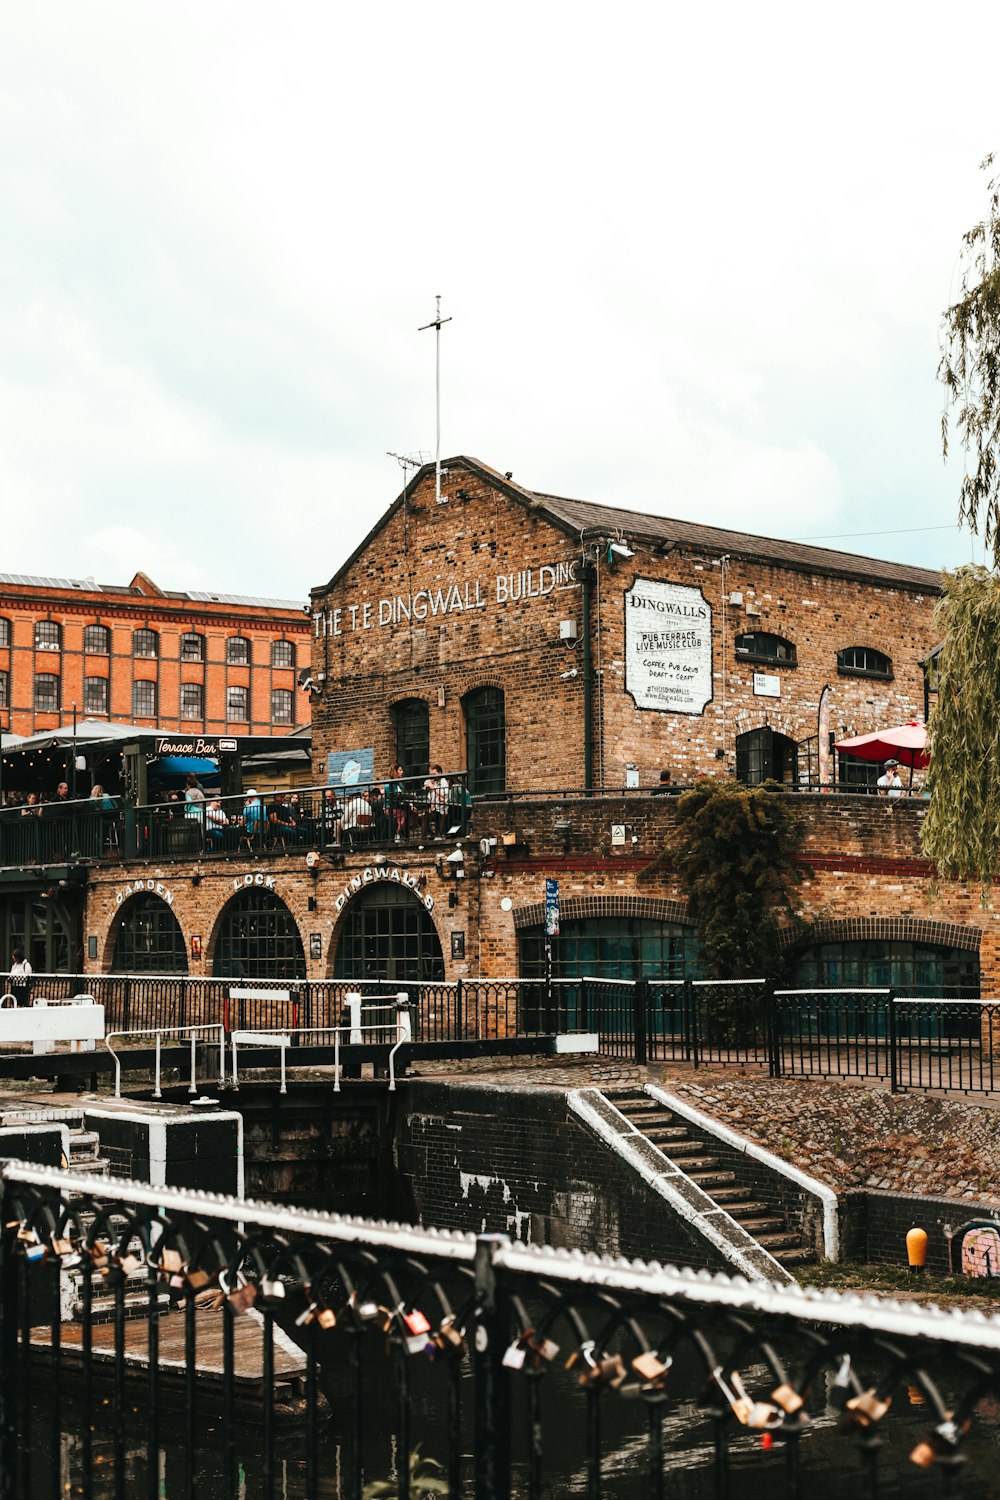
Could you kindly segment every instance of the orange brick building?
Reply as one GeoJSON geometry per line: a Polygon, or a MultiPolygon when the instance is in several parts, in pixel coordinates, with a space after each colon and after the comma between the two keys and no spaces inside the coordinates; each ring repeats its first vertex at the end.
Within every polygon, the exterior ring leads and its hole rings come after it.
{"type": "Polygon", "coordinates": [[[89,580],[47,579],[0,573],[0,724],[7,731],[25,735],[66,724],[75,704],[79,717],[152,725],[183,732],[257,734],[282,733],[309,722],[309,695],[296,691],[298,670],[309,663],[310,623],[302,605],[295,602],[161,589],[140,571],[127,586],[101,585],[89,580]]]}

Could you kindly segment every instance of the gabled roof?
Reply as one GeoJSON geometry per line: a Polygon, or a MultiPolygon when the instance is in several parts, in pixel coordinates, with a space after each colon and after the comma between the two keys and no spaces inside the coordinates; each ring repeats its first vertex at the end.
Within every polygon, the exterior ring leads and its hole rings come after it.
{"type": "MultiPolygon", "coordinates": [[[[934,595],[941,591],[941,577],[938,571],[890,561],[651,514],[529,490],[479,460],[461,455],[442,462],[442,469],[464,468],[572,537],[625,535],[630,542],[637,539],[651,543],[666,552],[678,548],[761,561],[802,572],[852,579],[934,595]]],[[[435,468],[429,463],[418,470],[402,492],[325,586],[311,590],[314,596],[332,588],[361,555],[416,488],[435,468]]]]}

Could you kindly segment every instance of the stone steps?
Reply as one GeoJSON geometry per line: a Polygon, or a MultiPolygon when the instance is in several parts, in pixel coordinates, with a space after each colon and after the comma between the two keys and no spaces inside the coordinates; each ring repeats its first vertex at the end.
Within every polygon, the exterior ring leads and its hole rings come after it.
{"type": "Polygon", "coordinates": [[[735,1172],[726,1169],[717,1155],[712,1154],[711,1144],[694,1135],[685,1121],[637,1088],[615,1087],[602,1090],[606,1098],[653,1145],[722,1208],[776,1260],[786,1268],[815,1262],[816,1256],[812,1248],[803,1244],[801,1235],[790,1228],[783,1212],[755,1195],[753,1189],[737,1184],[735,1172]]]}

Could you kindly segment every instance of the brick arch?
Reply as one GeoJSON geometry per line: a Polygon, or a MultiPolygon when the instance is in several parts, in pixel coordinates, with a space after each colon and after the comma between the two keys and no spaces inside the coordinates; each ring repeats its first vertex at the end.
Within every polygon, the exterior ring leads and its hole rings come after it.
{"type": "MultiPolygon", "coordinates": [[[[371,882],[362,885],[361,889],[353,892],[351,898],[345,901],[341,909],[337,914],[328,941],[324,962],[325,978],[332,979],[339,945],[347,920],[353,909],[353,899],[367,891],[375,890],[380,882],[371,882]]],[[[449,955],[446,945],[447,932],[443,933],[439,915],[442,909],[441,902],[435,898],[432,910],[428,911],[423,899],[426,887],[415,889],[402,885],[400,889],[407,892],[421,907],[434,930],[441,948],[446,975],[449,955]]]]}
{"type": "MultiPolygon", "coordinates": [[[[567,921],[604,917],[633,918],[693,926],[687,903],[683,901],[630,895],[598,895],[579,897],[570,897],[560,902],[560,918],[567,921]]],[[[513,912],[515,930],[520,931],[544,925],[545,904],[540,902],[519,908],[513,912]]]]}
{"type": "Polygon", "coordinates": [[[410,691],[400,691],[386,699],[386,705],[389,711],[405,702],[414,701],[424,702],[429,708],[432,706],[430,697],[416,686],[410,691]]]}
{"type": "Polygon", "coordinates": [[[801,710],[795,718],[780,708],[756,710],[744,710],[737,713],[733,720],[735,735],[741,735],[761,728],[768,727],[798,743],[801,727],[804,721],[801,710]]]}
{"type": "Polygon", "coordinates": [[[461,685],[458,689],[458,695],[461,700],[470,693],[482,688],[491,687],[499,689],[506,698],[508,689],[503,678],[499,674],[493,673],[483,674],[477,673],[468,675],[460,679],[461,685]]]}
{"type": "Polygon", "coordinates": [[[804,927],[790,928],[782,932],[780,940],[783,946],[792,949],[825,942],[882,941],[909,941],[976,952],[980,949],[982,930],[976,927],[926,918],[900,917],[867,917],[862,918],[822,919],[804,927]]]}
{"type": "Polygon", "coordinates": [[[105,935],[103,953],[101,959],[101,972],[110,973],[118,937],[124,916],[136,899],[150,897],[160,902],[174,918],[182,939],[185,956],[185,967],[182,973],[186,974],[190,973],[188,937],[180,918],[172,903],[166,900],[154,890],[134,890],[118,904],[112,916],[105,935]]]}
{"type": "MultiPolygon", "coordinates": [[[[206,975],[215,977],[214,969],[218,943],[223,924],[231,908],[253,889],[253,886],[243,886],[230,894],[217,911],[203,955],[206,975]]],[[[308,974],[308,944],[303,936],[302,925],[290,902],[272,888],[265,888],[271,896],[286,909],[299,940],[308,974]]]]}

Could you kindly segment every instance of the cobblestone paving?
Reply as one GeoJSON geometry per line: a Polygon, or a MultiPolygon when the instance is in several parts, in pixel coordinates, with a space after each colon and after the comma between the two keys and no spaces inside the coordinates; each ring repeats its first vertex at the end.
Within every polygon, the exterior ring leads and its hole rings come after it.
{"type": "Polygon", "coordinates": [[[1000,1197],[1000,1110],[995,1105],[950,1097],[895,1094],[861,1085],[769,1079],[732,1070],[695,1070],[669,1067],[663,1069],[664,1087],[839,1190],[853,1186],[986,1200],[1000,1197]]]}

